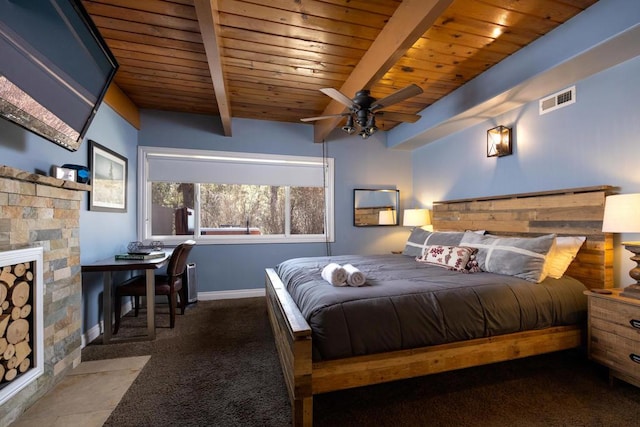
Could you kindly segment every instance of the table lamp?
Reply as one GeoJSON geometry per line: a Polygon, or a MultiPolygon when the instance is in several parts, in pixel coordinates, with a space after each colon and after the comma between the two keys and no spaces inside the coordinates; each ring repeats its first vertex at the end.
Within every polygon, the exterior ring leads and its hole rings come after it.
{"type": "MultiPolygon", "coordinates": [[[[612,195],[605,198],[605,207],[602,231],[616,233],[640,233],[640,193],[630,194],[612,195]]],[[[627,297],[640,299],[640,241],[634,242],[622,242],[625,248],[634,254],[630,259],[636,262],[636,266],[630,270],[629,275],[637,282],[624,288],[620,295],[627,297]]]]}
{"type": "Polygon", "coordinates": [[[426,226],[431,224],[430,213],[428,209],[405,209],[403,215],[403,226],[418,227],[426,226]]]}
{"type": "Polygon", "coordinates": [[[378,225],[396,225],[396,211],[394,210],[381,210],[383,211],[379,211],[379,218],[378,225]]]}

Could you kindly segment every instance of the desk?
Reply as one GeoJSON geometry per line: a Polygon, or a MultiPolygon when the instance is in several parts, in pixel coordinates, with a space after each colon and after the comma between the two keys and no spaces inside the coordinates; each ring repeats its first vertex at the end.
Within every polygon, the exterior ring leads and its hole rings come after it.
{"type": "MultiPolygon", "coordinates": [[[[145,339],[151,340],[155,339],[155,270],[162,268],[168,263],[171,253],[166,253],[165,257],[145,260],[115,260],[114,256],[88,264],[82,265],[82,272],[103,272],[103,310],[104,324],[103,343],[106,344],[110,342],[112,338],[112,315],[113,311],[112,302],[112,295],[113,291],[112,276],[112,271],[126,271],[145,270],[146,274],[147,325],[147,335],[145,339]]],[[[120,339],[117,341],[125,341],[125,339],[120,339]]]]}

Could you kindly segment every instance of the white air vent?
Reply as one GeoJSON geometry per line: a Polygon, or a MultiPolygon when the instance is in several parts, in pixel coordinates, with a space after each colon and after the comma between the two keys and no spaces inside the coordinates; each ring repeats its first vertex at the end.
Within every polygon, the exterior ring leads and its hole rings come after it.
{"type": "Polygon", "coordinates": [[[570,87],[544,98],[539,101],[539,115],[545,114],[560,108],[567,106],[576,102],[576,92],[575,86],[570,87]]]}

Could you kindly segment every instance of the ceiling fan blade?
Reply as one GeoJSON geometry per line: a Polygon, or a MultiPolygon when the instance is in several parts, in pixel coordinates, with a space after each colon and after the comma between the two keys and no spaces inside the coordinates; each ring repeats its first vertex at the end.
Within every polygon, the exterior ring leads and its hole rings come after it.
{"type": "Polygon", "coordinates": [[[409,98],[417,95],[423,93],[423,89],[415,84],[410,85],[401,89],[383,98],[376,101],[370,108],[371,111],[387,107],[394,104],[405,100],[409,98]]]}
{"type": "Polygon", "coordinates": [[[338,117],[342,117],[350,114],[348,113],[344,113],[340,114],[337,114],[321,116],[306,118],[299,119],[303,122],[307,122],[321,120],[333,118],[338,117]]]}
{"type": "Polygon", "coordinates": [[[332,88],[321,88],[320,91],[337,101],[351,109],[357,107],[352,100],[342,93],[336,89],[332,88]]]}
{"type": "Polygon", "coordinates": [[[388,111],[379,111],[374,113],[376,117],[380,117],[384,119],[395,121],[414,123],[422,117],[416,114],[412,114],[396,112],[388,111]]]}

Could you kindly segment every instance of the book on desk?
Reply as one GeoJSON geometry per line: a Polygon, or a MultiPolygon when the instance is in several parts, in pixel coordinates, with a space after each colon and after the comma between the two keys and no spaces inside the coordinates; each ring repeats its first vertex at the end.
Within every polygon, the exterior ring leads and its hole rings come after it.
{"type": "Polygon", "coordinates": [[[115,254],[115,260],[145,260],[165,257],[167,253],[163,252],[152,252],[148,253],[131,253],[115,254]]]}

